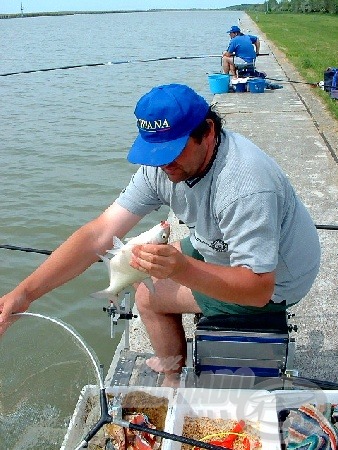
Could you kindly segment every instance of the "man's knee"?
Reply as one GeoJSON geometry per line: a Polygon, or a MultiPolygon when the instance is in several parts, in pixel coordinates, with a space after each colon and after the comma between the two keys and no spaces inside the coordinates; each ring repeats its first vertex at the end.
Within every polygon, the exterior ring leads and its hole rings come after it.
{"type": "Polygon", "coordinates": [[[156,281],[152,280],[154,281],[153,287],[150,291],[144,283],[140,283],[136,291],[135,296],[135,301],[139,312],[141,316],[147,313],[153,312],[158,313],[163,313],[162,308],[163,308],[161,300],[161,290],[160,286],[156,286],[156,281]]]}
{"type": "Polygon", "coordinates": [[[234,63],[233,62],[233,58],[225,56],[223,56],[223,63],[230,64],[234,63]]]}
{"type": "Polygon", "coordinates": [[[135,300],[139,313],[142,314],[142,312],[149,309],[150,305],[150,293],[147,287],[142,283],[141,282],[137,288],[135,295],[135,300]]]}

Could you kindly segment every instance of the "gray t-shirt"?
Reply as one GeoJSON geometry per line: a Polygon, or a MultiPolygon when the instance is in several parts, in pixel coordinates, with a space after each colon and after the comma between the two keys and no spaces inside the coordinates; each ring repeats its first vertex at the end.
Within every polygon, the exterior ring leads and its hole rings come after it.
{"type": "Polygon", "coordinates": [[[203,178],[173,184],[159,167],[141,166],[133,176],[128,186],[119,196],[117,203],[133,213],[143,216],[163,205],[169,206],[177,217],[188,226],[192,245],[201,253],[206,261],[221,265],[232,266],[246,266],[256,273],[276,272],[276,284],[272,300],[277,303],[286,300],[288,304],[295,303],[305,296],[310,288],[319,269],[320,257],[320,248],[318,236],[315,226],[308,212],[296,194],[288,179],[273,159],[268,156],[250,141],[238,134],[226,130],[212,165],[203,178]]]}

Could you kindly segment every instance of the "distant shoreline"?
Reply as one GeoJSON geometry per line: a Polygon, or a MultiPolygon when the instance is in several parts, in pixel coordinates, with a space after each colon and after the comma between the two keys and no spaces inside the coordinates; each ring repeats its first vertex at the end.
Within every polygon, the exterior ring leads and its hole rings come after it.
{"type": "Polygon", "coordinates": [[[223,11],[231,9],[229,8],[190,8],[186,9],[159,9],[137,10],[123,10],[101,11],[70,11],[48,12],[27,13],[7,14],[0,13],[0,19],[23,18],[31,17],[48,16],[60,16],[69,15],[92,14],[116,14],[135,13],[135,12],[139,13],[171,11],[223,11]]]}

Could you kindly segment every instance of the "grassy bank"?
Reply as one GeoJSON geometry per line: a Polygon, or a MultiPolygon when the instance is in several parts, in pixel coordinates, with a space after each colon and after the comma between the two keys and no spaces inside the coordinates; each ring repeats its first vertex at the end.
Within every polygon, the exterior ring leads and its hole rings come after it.
{"type": "MultiPolygon", "coordinates": [[[[324,79],[324,71],[329,67],[338,67],[338,15],[316,14],[294,14],[284,13],[268,14],[247,11],[252,19],[257,25],[278,48],[283,51],[305,80],[309,82],[318,82],[324,79]]],[[[338,100],[332,100],[327,93],[318,88],[314,88],[314,92],[323,98],[333,116],[338,120],[338,100]]]]}

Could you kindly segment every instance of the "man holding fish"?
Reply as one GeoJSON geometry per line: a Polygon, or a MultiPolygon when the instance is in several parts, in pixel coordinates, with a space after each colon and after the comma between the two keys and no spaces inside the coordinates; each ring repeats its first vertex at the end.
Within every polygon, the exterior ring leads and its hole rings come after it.
{"type": "Polygon", "coordinates": [[[128,248],[128,260],[116,263],[106,261],[110,274],[110,287],[97,295],[112,298],[120,288],[115,288],[116,275],[136,269],[126,283],[131,283],[152,277],[152,284],[139,283],[136,294],[137,307],[149,335],[156,356],[147,362],[152,369],[165,372],[165,385],[174,385],[186,359],[186,343],[182,321],[182,313],[202,313],[207,316],[225,313],[233,314],[281,311],[302,299],[310,289],[319,269],[320,249],[317,232],[308,212],[298,197],[286,176],[275,162],[251,142],[242,136],[222,128],[221,119],[197,93],[185,85],[172,84],[155,87],[137,102],[135,112],[139,134],[128,154],[129,162],[141,165],[116,201],[99,216],[79,229],[48,258],[42,265],[11,292],[0,298],[0,324],[4,329],[11,313],[25,311],[31,302],[80,274],[111,248],[119,259],[124,250],[118,238],[122,238],[147,214],[163,205],[168,205],[179,219],[187,225],[191,235],[180,242],[167,245],[168,225],[164,222],[160,227],[160,240],[137,239],[128,248]]]}

